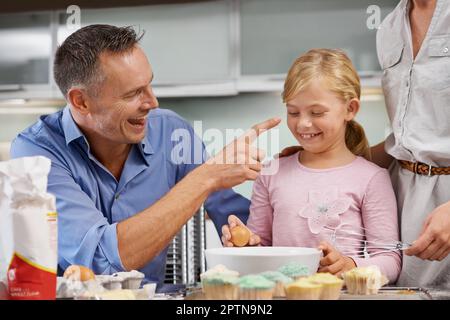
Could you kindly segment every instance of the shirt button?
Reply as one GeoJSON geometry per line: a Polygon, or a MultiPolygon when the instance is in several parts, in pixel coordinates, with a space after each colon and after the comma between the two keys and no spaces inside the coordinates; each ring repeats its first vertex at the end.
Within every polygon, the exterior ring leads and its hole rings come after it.
{"type": "Polygon", "coordinates": [[[116,201],[117,199],[118,201],[120,194],[116,194],[115,197],[116,201]]]}
{"type": "Polygon", "coordinates": [[[449,49],[448,47],[444,47],[443,51],[444,53],[448,53],[449,49]]]}

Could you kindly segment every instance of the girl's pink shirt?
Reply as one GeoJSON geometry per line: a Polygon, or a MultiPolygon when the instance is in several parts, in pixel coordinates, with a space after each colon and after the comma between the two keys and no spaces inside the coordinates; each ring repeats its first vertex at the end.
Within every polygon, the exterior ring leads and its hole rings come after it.
{"type": "Polygon", "coordinates": [[[248,226],[252,231],[261,237],[261,244],[265,246],[288,246],[317,247],[321,240],[328,241],[346,255],[351,256],[358,266],[378,265],[391,282],[395,282],[401,269],[401,255],[398,251],[372,255],[384,249],[370,249],[371,257],[354,256],[355,251],[361,250],[364,240],[386,243],[394,243],[399,240],[397,209],[396,200],[387,170],[383,169],[361,157],[357,158],[349,164],[341,167],[325,169],[313,169],[303,166],[298,160],[298,153],[291,156],[273,160],[266,166],[254,184],[248,226]],[[335,243],[332,235],[336,234],[335,243]]]}

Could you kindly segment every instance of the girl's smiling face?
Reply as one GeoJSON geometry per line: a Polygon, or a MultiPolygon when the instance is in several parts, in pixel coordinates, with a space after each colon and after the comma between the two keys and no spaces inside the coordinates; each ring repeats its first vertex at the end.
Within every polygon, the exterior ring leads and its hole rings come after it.
{"type": "Polygon", "coordinates": [[[359,107],[359,103],[357,99],[353,99],[349,102],[344,101],[335,93],[327,89],[326,81],[314,79],[307,86],[291,99],[286,101],[287,111],[287,123],[290,130],[302,147],[307,151],[313,153],[323,153],[338,148],[345,147],[345,139],[346,123],[354,118],[359,107]]]}

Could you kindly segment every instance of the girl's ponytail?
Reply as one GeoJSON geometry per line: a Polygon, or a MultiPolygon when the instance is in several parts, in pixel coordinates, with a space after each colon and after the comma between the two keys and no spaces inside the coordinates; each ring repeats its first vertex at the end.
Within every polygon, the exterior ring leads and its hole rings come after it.
{"type": "Polygon", "coordinates": [[[363,127],[355,121],[351,120],[351,121],[347,122],[345,137],[345,141],[348,148],[352,153],[358,156],[362,156],[371,162],[371,154],[369,144],[364,131],[363,127]]]}

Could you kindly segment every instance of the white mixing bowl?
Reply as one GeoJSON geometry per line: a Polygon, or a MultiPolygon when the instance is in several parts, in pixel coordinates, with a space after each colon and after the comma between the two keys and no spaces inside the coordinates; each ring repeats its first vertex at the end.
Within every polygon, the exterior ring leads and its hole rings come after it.
{"type": "Polygon", "coordinates": [[[295,247],[260,247],[230,247],[207,249],[205,251],[207,265],[207,269],[214,267],[216,265],[221,264],[232,270],[238,271],[242,275],[258,273],[266,271],[274,271],[287,263],[294,262],[301,264],[309,268],[310,274],[315,273],[319,266],[319,262],[322,255],[321,251],[315,248],[295,247]]]}

